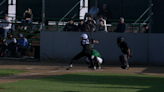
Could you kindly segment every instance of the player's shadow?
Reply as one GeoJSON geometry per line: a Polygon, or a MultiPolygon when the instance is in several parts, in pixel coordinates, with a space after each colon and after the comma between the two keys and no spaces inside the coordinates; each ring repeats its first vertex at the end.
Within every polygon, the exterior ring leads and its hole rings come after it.
{"type": "Polygon", "coordinates": [[[87,84],[85,85],[80,87],[89,88],[93,88],[91,87],[99,88],[99,87],[97,86],[86,86],[89,84],[100,85],[98,84],[108,85],[103,87],[100,87],[101,88],[109,89],[112,88],[117,89],[121,89],[140,90],[135,92],[160,92],[158,91],[162,92],[162,90],[164,90],[163,84],[164,86],[164,77],[160,77],[154,76],[147,77],[146,75],[123,75],[119,74],[103,75],[104,74],[98,75],[91,74],[87,73],[89,74],[70,74],[57,76],[48,78],[44,78],[44,81],[49,81],[62,82],[70,84],[70,83],[87,84]],[[114,87],[110,85],[119,85],[115,87],[114,87]]]}
{"type": "Polygon", "coordinates": [[[164,67],[162,66],[150,66],[148,67],[140,73],[138,74],[149,73],[153,73],[160,74],[164,74],[164,67]]]}

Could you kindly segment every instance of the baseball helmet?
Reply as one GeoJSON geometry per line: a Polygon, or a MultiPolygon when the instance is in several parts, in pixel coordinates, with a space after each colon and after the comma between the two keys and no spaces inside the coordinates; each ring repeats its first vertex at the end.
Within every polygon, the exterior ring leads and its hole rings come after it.
{"type": "Polygon", "coordinates": [[[88,39],[88,35],[87,34],[83,34],[80,36],[84,39],[88,39]]]}
{"type": "Polygon", "coordinates": [[[122,37],[118,37],[117,40],[118,45],[125,40],[124,39],[123,37],[122,37]]]}

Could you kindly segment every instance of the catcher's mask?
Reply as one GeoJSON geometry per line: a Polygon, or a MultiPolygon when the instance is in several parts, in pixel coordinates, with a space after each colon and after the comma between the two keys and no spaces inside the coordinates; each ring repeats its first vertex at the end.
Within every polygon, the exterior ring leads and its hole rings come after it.
{"type": "Polygon", "coordinates": [[[122,37],[118,37],[117,39],[117,43],[119,47],[120,45],[121,44],[119,43],[124,42],[124,38],[122,37]]]}

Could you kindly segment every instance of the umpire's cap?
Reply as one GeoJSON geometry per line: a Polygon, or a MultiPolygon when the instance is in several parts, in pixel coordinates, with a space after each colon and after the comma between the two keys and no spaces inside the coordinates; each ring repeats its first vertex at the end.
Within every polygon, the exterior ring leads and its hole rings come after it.
{"type": "Polygon", "coordinates": [[[117,43],[118,42],[124,41],[124,38],[122,37],[118,37],[117,39],[117,43]]]}

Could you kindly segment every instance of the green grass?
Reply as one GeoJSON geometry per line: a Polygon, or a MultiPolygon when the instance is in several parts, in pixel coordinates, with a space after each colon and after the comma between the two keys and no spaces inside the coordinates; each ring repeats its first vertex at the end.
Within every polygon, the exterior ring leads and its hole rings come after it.
{"type": "Polygon", "coordinates": [[[0,76],[5,76],[17,74],[22,73],[27,71],[20,70],[16,70],[6,69],[0,69],[0,76]]]}
{"type": "Polygon", "coordinates": [[[39,79],[25,80],[17,82],[11,83],[0,84],[0,88],[3,88],[3,90],[0,90],[2,92],[164,92],[164,77],[154,76],[146,75],[134,74],[136,75],[128,74],[119,74],[99,73],[76,73],[74,74],[70,74],[57,76],[44,78],[39,79]]]}

